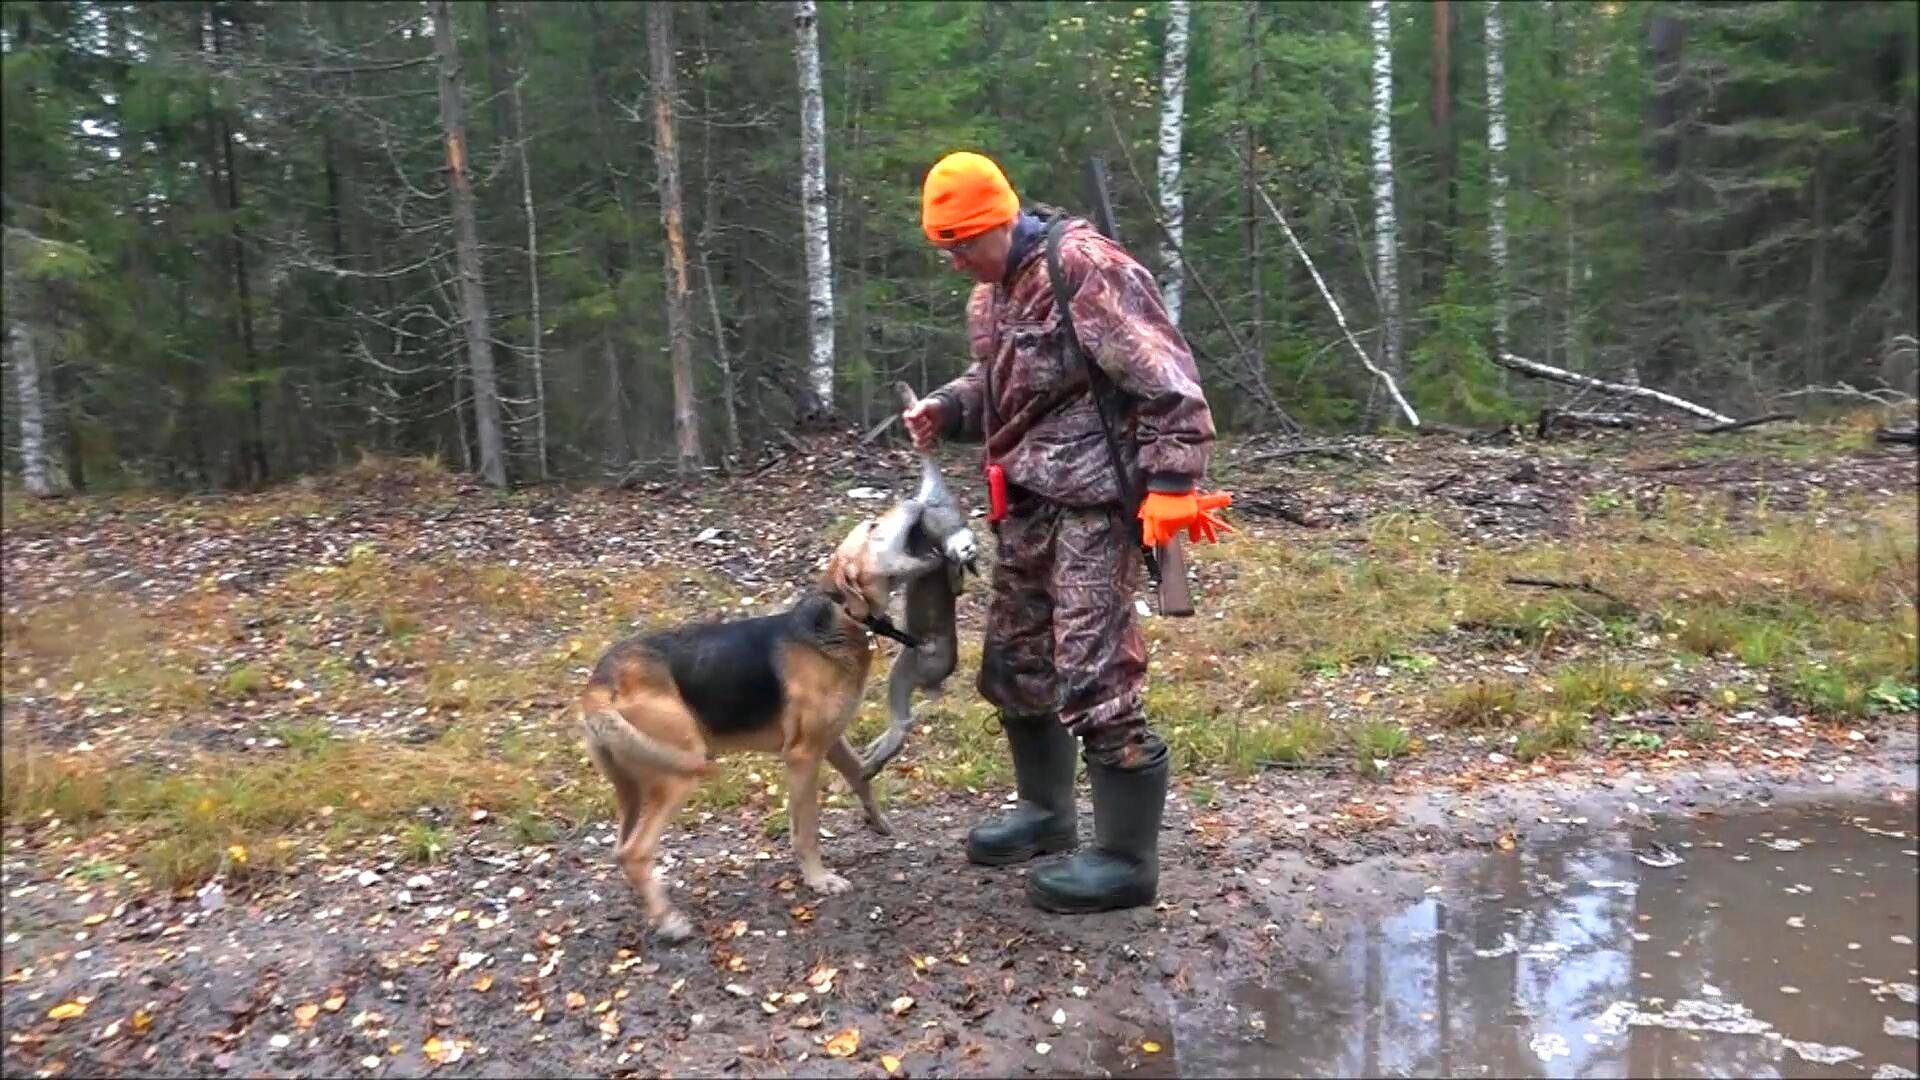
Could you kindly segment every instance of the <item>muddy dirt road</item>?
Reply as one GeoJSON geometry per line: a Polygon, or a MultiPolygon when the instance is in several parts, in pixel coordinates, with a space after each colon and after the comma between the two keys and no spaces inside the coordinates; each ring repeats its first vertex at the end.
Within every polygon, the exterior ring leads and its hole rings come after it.
{"type": "MultiPolygon", "coordinates": [[[[1353,848],[1313,843],[1282,827],[1226,828],[1179,798],[1169,814],[1162,903],[1155,909],[1063,920],[1026,907],[1018,871],[971,868],[960,855],[963,830],[989,801],[959,797],[897,812],[895,840],[866,833],[851,810],[828,811],[828,861],[856,882],[854,894],[819,900],[798,886],[785,845],[713,820],[669,835],[670,877],[706,940],[662,949],[645,938],[625,885],[608,867],[606,831],[538,850],[472,841],[434,869],[346,864],[283,895],[111,901],[101,889],[7,861],[6,1070],[15,1075],[913,1075],[1892,1075],[1915,1066],[1915,739],[1896,731],[1876,759],[1829,772],[1708,768],[1603,787],[1562,779],[1468,792],[1397,796],[1392,819],[1353,848]],[[81,1015],[51,1019],[59,1006],[84,1005],[81,1015]]],[[[1246,791],[1244,800],[1283,804],[1298,791],[1246,791]]]]}

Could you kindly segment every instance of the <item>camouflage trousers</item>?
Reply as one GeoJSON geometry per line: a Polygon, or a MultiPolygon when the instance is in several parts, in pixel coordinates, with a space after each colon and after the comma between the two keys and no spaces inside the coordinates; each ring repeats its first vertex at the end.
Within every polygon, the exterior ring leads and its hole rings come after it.
{"type": "Polygon", "coordinates": [[[1132,749],[1149,737],[1143,706],[1146,665],[1145,641],[1137,620],[1133,597],[1143,574],[1142,554],[1117,504],[1080,509],[1029,496],[1010,505],[1010,514],[997,526],[997,548],[978,689],[1006,716],[1027,717],[1054,715],[1092,751],[1132,749]]]}

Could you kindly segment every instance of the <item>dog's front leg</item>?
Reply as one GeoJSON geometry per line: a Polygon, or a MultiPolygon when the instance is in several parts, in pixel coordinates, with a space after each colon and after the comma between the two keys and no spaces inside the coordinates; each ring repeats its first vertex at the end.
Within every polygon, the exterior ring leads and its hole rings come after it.
{"type": "Polygon", "coordinates": [[[836,895],[847,891],[852,887],[845,878],[830,872],[824,867],[819,848],[820,770],[823,755],[815,748],[803,746],[790,752],[787,760],[790,822],[792,840],[804,880],[811,889],[825,895],[836,895]]]}

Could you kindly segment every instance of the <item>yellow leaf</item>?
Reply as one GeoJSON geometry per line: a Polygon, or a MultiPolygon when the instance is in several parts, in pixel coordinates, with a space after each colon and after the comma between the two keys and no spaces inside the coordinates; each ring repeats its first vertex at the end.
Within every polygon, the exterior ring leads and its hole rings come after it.
{"type": "Polygon", "coordinates": [[[489,990],[493,983],[493,974],[484,972],[477,976],[472,985],[472,989],[478,992],[485,992],[489,990]]]}
{"type": "Polygon", "coordinates": [[[297,1005],[293,1011],[296,1021],[301,1028],[310,1027],[315,1021],[319,1012],[319,1005],[310,1003],[297,1005]]]}
{"type": "Polygon", "coordinates": [[[151,1027],[153,1017],[144,1009],[139,1009],[134,1012],[130,1018],[129,1023],[131,1030],[137,1034],[143,1033],[151,1027]]]}
{"type": "Polygon", "coordinates": [[[890,1076],[891,1075],[898,1072],[901,1062],[899,1058],[892,1055],[887,1055],[883,1054],[880,1059],[882,1066],[890,1076]]]}
{"type": "Polygon", "coordinates": [[[247,861],[247,852],[244,846],[236,844],[231,846],[227,849],[227,853],[232,862],[239,864],[245,864],[247,861]]]}
{"type": "Polygon", "coordinates": [[[337,1011],[342,1008],[345,1002],[345,998],[343,994],[335,993],[326,999],[322,1004],[323,1008],[330,1012],[337,1011]]]}
{"type": "Polygon", "coordinates": [[[568,1009],[575,1009],[585,1007],[586,1003],[585,995],[578,992],[568,992],[565,996],[565,1004],[568,1009]]]}
{"type": "Polygon", "coordinates": [[[843,1058],[852,1056],[858,1049],[860,1037],[856,1028],[848,1028],[831,1037],[825,1044],[824,1050],[830,1057],[843,1058]]]}
{"type": "Polygon", "coordinates": [[[71,1001],[57,1005],[50,1009],[48,1015],[50,1019],[61,1021],[78,1018],[86,1013],[87,1004],[71,1001]]]}
{"type": "Polygon", "coordinates": [[[609,1038],[619,1036],[619,1018],[617,1012],[608,1012],[598,1025],[600,1031],[609,1038]]]}
{"type": "Polygon", "coordinates": [[[1156,1054],[1160,1052],[1162,1048],[1161,1044],[1151,1040],[1146,1040],[1141,1043],[1141,1048],[1143,1052],[1150,1054],[1156,1054]]]}
{"type": "Polygon", "coordinates": [[[83,925],[90,926],[97,925],[105,921],[109,916],[105,913],[100,913],[96,913],[90,914],[83,919],[83,925]]]}
{"type": "Polygon", "coordinates": [[[455,1042],[441,1040],[438,1036],[430,1036],[423,1046],[423,1053],[431,1060],[439,1064],[447,1064],[459,1060],[463,1054],[463,1049],[455,1042]]]}

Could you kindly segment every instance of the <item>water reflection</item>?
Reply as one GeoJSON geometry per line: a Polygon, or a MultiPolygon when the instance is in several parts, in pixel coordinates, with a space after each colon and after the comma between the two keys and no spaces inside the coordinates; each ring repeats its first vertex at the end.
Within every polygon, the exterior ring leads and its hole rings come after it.
{"type": "Polygon", "coordinates": [[[1866,1076],[1885,1064],[1920,1072],[1920,1043],[1887,1033],[1887,1021],[1914,1020],[1916,904],[1915,822],[1910,808],[1852,804],[1669,823],[1651,830],[1605,834],[1540,849],[1474,859],[1446,881],[1442,892],[1391,916],[1353,927],[1333,961],[1231,990],[1230,1009],[1175,1009],[1170,1021],[1170,1066],[1186,1076],[1866,1076]],[[1659,840],[1685,860],[1677,867],[1653,868],[1635,857],[1659,840]]]}

